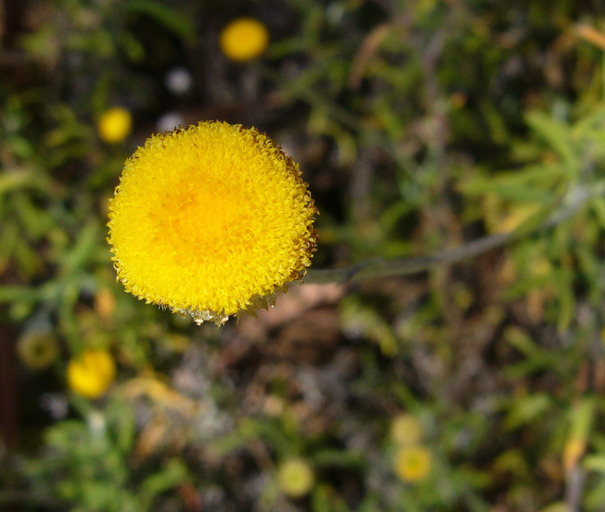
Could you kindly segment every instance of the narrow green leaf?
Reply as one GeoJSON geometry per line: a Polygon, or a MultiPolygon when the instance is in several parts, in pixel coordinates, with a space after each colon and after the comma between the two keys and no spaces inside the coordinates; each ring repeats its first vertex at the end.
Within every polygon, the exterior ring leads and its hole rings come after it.
{"type": "Polygon", "coordinates": [[[184,37],[190,41],[193,40],[195,33],[193,25],[190,19],[176,10],[160,2],[149,0],[130,0],[127,2],[121,2],[120,7],[131,13],[144,14],[149,16],[169,30],[179,36],[184,37]]]}
{"type": "Polygon", "coordinates": [[[588,471],[593,471],[605,474],[605,454],[599,454],[597,455],[589,455],[584,458],[582,464],[584,468],[588,471]]]}
{"type": "Polygon", "coordinates": [[[533,422],[539,417],[543,417],[551,406],[552,400],[546,393],[538,393],[525,397],[520,397],[514,401],[507,417],[504,422],[506,428],[513,429],[533,422]]]}
{"type": "Polygon", "coordinates": [[[572,135],[570,127],[566,124],[552,117],[540,112],[531,112],[526,117],[527,122],[530,127],[539,137],[543,138],[546,142],[557,154],[561,159],[569,175],[576,175],[580,170],[581,166],[577,148],[572,135]]]}
{"type": "Polygon", "coordinates": [[[147,501],[147,505],[151,505],[151,501],[158,495],[182,483],[187,476],[187,470],[183,462],[175,458],[169,461],[164,469],[151,475],[144,480],[139,490],[142,498],[147,501]]]}

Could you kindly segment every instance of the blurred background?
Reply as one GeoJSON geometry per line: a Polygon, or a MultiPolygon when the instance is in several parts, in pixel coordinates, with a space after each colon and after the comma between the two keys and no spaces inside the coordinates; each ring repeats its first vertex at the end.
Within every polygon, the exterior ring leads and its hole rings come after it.
{"type": "Polygon", "coordinates": [[[0,13],[0,509],[10,512],[271,511],[287,512],[460,511],[600,511],[605,509],[605,263],[605,1],[419,0],[323,0],[245,1],[162,0],[3,0],[0,13]],[[106,239],[107,205],[127,157],[153,133],[214,119],[257,126],[299,162],[321,213],[316,224],[321,239],[313,268],[332,268],[380,258],[392,259],[433,254],[499,233],[515,232],[515,241],[449,266],[433,266],[415,275],[320,285],[292,285],[273,310],[216,328],[140,302],[116,283],[106,239]]]}

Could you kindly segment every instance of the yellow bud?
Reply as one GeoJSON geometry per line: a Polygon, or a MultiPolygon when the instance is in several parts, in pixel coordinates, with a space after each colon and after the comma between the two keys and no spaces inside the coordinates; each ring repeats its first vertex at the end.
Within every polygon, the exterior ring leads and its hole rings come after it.
{"type": "Polygon", "coordinates": [[[391,425],[391,438],[397,443],[401,445],[411,445],[416,444],[421,440],[422,434],[422,427],[416,418],[409,414],[401,414],[395,417],[391,425]]]}
{"type": "Polygon", "coordinates": [[[264,52],[269,42],[269,34],[267,28],[260,22],[251,18],[238,18],[227,25],[222,31],[220,35],[220,45],[222,50],[226,57],[234,61],[245,62],[256,58],[264,52]]]}
{"type": "Polygon", "coordinates": [[[397,475],[401,480],[412,483],[417,482],[426,477],[430,470],[431,466],[431,457],[428,451],[422,446],[416,445],[414,446],[402,446],[397,452],[395,460],[395,471],[397,475]]]}
{"type": "Polygon", "coordinates": [[[68,364],[67,373],[68,384],[71,390],[88,398],[94,399],[104,394],[107,389],[115,378],[116,369],[114,360],[110,353],[105,350],[99,349],[87,349],[77,358],[71,359],[68,364]]]}
{"type": "Polygon", "coordinates": [[[97,126],[100,138],[107,143],[118,143],[124,140],[129,134],[132,128],[132,118],[130,112],[123,108],[115,107],[105,111],[99,118],[97,126]]]}
{"type": "Polygon", "coordinates": [[[290,459],[281,465],[278,471],[278,481],[280,487],[286,495],[295,498],[301,497],[307,494],[312,488],[314,481],[314,477],[313,472],[309,464],[305,461],[301,459],[290,459]]]}

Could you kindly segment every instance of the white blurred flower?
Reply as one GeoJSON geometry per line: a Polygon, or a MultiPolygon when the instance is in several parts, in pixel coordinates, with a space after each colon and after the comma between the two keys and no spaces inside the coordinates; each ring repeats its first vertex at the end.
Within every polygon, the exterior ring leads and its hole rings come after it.
{"type": "Polygon", "coordinates": [[[167,113],[163,115],[158,119],[156,124],[157,130],[161,133],[167,131],[172,131],[180,126],[185,126],[185,120],[182,115],[177,112],[172,111],[167,113]]]}
{"type": "Polygon", "coordinates": [[[192,76],[188,69],[177,67],[172,69],[165,75],[165,84],[170,92],[176,95],[180,95],[184,94],[190,90],[193,82],[192,76]]]}
{"type": "Polygon", "coordinates": [[[101,436],[105,434],[106,430],[106,421],[104,416],[101,412],[93,411],[86,417],[86,420],[88,427],[92,434],[101,436]]]}
{"type": "Polygon", "coordinates": [[[58,393],[43,393],[40,398],[40,402],[41,408],[49,412],[50,416],[56,421],[66,418],[69,411],[69,405],[64,394],[58,393]]]}

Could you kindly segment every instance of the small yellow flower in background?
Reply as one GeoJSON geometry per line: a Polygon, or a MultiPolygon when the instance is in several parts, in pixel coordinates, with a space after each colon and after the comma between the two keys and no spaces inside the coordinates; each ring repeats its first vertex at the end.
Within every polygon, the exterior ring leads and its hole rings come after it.
{"type": "Polygon", "coordinates": [[[398,444],[403,445],[409,445],[416,444],[422,439],[422,427],[419,422],[413,415],[403,413],[395,417],[391,425],[391,431],[390,431],[392,439],[398,444]]]}
{"type": "Polygon", "coordinates": [[[210,320],[221,326],[230,316],[253,311],[273,303],[276,291],[284,288],[288,282],[302,278],[316,248],[316,236],[313,225],[316,209],[298,165],[264,134],[255,129],[217,121],[205,122],[172,132],[153,136],[126,161],[121,180],[110,203],[109,238],[117,273],[126,290],[141,299],[183,314],[189,313],[198,324],[210,320]]]}
{"type": "Polygon", "coordinates": [[[264,24],[252,18],[238,18],[227,25],[222,31],[220,35],[220,45],[225,56],[234,61],[245,62],[256,58],[264,52],[269,42],[269,33],[264,24]]]}
{"type": "Polygon", "coordinates": [[[570,429],[567,440],[564,446],[562,462],[566,472],[571,472],[579,465],[586,452],[588,442],[590,438],[590,434],[597,416],[595,401],[594,397],[586,397],[575,403],[570,413],[570,429]]]}
{"type": "Polygon", "coordinates": [[[395,459],[395,471],[398,477],[403,481],[412,483],[417,482],[426,477],[430,470],[431,466],[431,456],[427,449],[417,444],[412,446],[403,446],[397,451],[395,459]]]}
{"type": "Polygon", "coordinates": [[[71,359],[68,364],[67,373],[68,384],[71,390],[88,398],[94,399],[102,395],[108,388],[115,378],[116,369],[114,360],[110,353],[105,350],[99,349],[87,349],[77,358],[71,359]]]}
{"type": "Polygon", "coordinates": [[[124,140],[129,134],[132,128],[132,117],[129,111],[120,107],[115,107],[107,110],[99,117],[97,126],[99,135],[102,140],[108,143],[118,143],[124,140]]]}
{"type": "Polygon", "coordinates": [[[17,343],[17,353],[21,361],[30,369],[35,370],[46,368],[56,361],[59,354],[59,347],[57,339],[52,332],[44,329],[32,329],[20,337],[17,343]]]}
{"type": "Polygon", "coordinates": [[[566,471],[571,471],[577,467],[579,462],[583,456],[586,450],[586,444],[582,439],[572,438],[567,441],[564,447],[563,456],[563,466],[566,471]]]}
{"type": "Polygon", "coordinates": [[[291,459],[284,462],[278,469],[278,482],[280,487],[285,494],[293,498],[298,498],[307,494],[312,488],[314,481],[314,477],[312,469],[308,463],[301,459],[291,459]]]}

